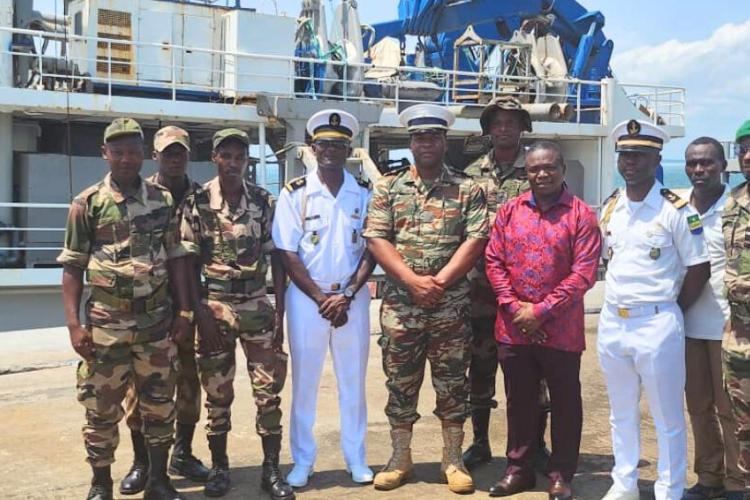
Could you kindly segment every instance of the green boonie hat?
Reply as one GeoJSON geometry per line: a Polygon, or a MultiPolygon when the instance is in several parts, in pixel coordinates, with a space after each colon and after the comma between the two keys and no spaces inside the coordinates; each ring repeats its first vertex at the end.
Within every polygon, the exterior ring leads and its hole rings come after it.
{"type": "Polygon", "coordinates": [[[118,137],[129,135],[138,135],[143,138],[143,132],[141,127],[138,122],[131,118],[122,117],[114,120],[106,127],[103,138],[103,142],[106,143],[118,137]]]}
{"type": "Polygon", "coordinates": [[[213,149],[215,149],[225,140],[231,138],[236,138],[248,147],[250,144],[250,140],[248,134],[241,130],[234,128],[227,128],[217,131],[214,135],[212,141],[213,149]]]}
{"type": "Polygon", "coordinates": [[[168,147],[173,144],[180,144],[188,151],[190,151],[190,142],[188,132],[181,128],[174,126],[165,126],[156,132],[154,136],[153,147],[155,151],[160,152],[164,151],[168,147]]]}
{"type": "Polygon", "coordinates": [[[515,97],[508,95],[504,95],[496,98],[489,103],[484,109],[480,117],[480,123],[483,134],[489,134],[489,129],[490,121],[495,112],[499,110],[513,111],[518,113],[522,116],[523,129],[528,132],[532,132],[532,121],[529,113],[523,107],[522,103],[515,97]]]}
{"type": "Polygon", "coordinates": [[[750,120],[746,120],[740,127],[737,131],[736,136],[736,141],[740,141],[743,138],[750,136],[750,120]]]}

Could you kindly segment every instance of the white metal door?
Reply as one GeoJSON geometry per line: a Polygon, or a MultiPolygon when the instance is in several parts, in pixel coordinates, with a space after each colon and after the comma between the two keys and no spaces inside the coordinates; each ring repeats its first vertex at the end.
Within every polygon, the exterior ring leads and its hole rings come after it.
{"type": "MultiPolygon", "coordinates": [[[[172,52],[169,46],[172,42],[173,26],[173,14],[169,12],[147,11],[141,10],[139,17],[139,40],[146,45],[139,45],[137,62],[139,85],[148,85],[149,81],[168,82],[172,80],[172,52]]],[[[180,63],[175,56],[175,66],[180,63]]]]}
{"type": "Polygon", "coordinates": [[[208,17],[185,15],[182,18],[182,45],[186,47],[181,56],[181,83],[197,86],[190,89],[200,91],[208,91],[215,79],[214,74],[214,54],[194,49],[212,49],[214,34],[213,19],[208,17]]]}

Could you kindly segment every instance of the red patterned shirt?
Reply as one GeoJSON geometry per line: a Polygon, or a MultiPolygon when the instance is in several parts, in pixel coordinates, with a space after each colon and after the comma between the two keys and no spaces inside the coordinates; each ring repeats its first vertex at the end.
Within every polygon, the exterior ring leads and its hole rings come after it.
{"type": "Polygon", "coordinates": [[[582,352],[585,348],[583,296],[595,284],[601,248],[601,236],[596,215],[584,202],[564,189],[558,201],[544,212],[537,207],[532,192],[527,192],[502,206],[498,211],[485,254],[487,277],[497,297],[498,313],[495,325],[495,335],[498,342],[518,345],[530,343],[512,322],[513,317],[520,307],[519,302],[534,303],[534,315],[542,320],[541,328],[548,335],[544,346],[565,351],[582,352]]]}

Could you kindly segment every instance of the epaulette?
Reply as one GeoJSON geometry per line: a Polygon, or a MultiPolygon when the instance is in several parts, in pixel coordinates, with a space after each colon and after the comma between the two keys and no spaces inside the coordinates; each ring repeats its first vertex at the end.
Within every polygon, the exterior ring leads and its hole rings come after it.
{"type": "Polygon", "coordinates": [[[676,194],[667,188],[663,188],[659,191],[661,195],[678,210],[683,208],[688,205],[688,202],[680,197],[676,194]]]}
{"type": "Polygon", "coordinates": [[[76,198],[79,198],[88,201],[88,199],[99,191],[104,187],[104,181],[100,181],[93,185],[88,187],[81,192],[76,198]]]}
{"type": "Polygon", "coordinates": [[[411,167],[409,166],[405,166],[390,170],[382,175],[387,176],[393,176],[401,173],[409,169],[411,167]]]}
{"type": "Polygon", "coordinates": [[[369,190],[370,189],[372,188],[372,184],[370,182],[358,177],[359,178],[355,178],[357,183],[359,186],[369,190]]]}
{"type": "Polygon", "coordinates": [[[617,200],[620,194],[620,189],[618,188],[613,191],[613,193],[603,201],[602,205],[604,208],[600,221],[600,225],[605,231],[616,205],[617,200]]]}
{"type": "Polygon", "coordinates": [[[453,175],[464,178],[471,178],[471,176],[463,171],[451,166],[446,166],[449,172],[453,175]]]}
{"type": "Polygon", "coordinates": [[[305,186],[306,184],[306,176],[302,176],[292,180],[285,185],[285,189],[290,193],[296,190],[305,186]]]}

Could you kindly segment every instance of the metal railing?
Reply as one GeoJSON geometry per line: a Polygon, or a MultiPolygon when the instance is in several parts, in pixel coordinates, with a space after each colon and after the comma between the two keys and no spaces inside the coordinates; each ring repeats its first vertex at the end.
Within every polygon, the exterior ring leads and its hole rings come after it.
{"type": "MultiPolygon", "coordinates": [[[[62,34],[12,28],[0,27],[0,30],[31,38],[38,47],[44,39],[66,44],[68,57],[62,65],[59,58],[15,50],[1,52],[26,61],[32,75],[17,75],[23,82],[32,82],[32,88],[54,90],[87,89],[110,97],[138,89],[162,94],[162,98],[181,100],[189,94],[203,94],[206,99],[239,101],[262,94],[315,99],[379,102],[387,106],[398,106],[405,103],[434,102],[449,105],[480,107],[498,95],[515,95],[527,103],[558,103],[565,108],[557,121],[601,123],[602,82],[566,78],[558,79],[418,67],[379,67],[372,64],[357,64],[340,61],[226,51],[177,45],[62,34]],[[201,54],[208,64],[195,65],[184,64],[187,55],[194,59],[201,54]],[[148,62],[144,54],[150,50],[161,55],[159,63],[148,62]],[[459,83],[467,78],[480,83],[478,88],[462,88],[459,83]],[[306,69],[313,76],[318,70],[325,74],[317,76],[300,77],[300,69],[306,69]],[[123,54],[122,47],[129,47],[130,60],[113,56],[123,54]]],[[[666,120],[670,124],[684,124],[684,89],[649,85],[633,85],[629,98],[655,121],[666,120]]]]}
{"type": "Polygon", "coordinates": [[[635,107],[648,117],[654,125],[685,127],[685,88],[671,86],[647,84],[632,84],[628,83],[620,85],[624,90],[628,98],[635,107]]]}
{"type": "MultiPolygon", "coordinates": [[[[41,252],[45,251],[56,252],[62,250],[62,246],[36,246],[33,244],[27,244],[27,240],[24,236],[31,232],[64,233],[65,227],[35,227],[13,226],[0,226],[0,235],[8,232],[10,245],[4,246],[0,246],[0,252],[22,252],[26,251],[41,252]]],[[[0,202],[0,208],[21,209],[35,209],[68,210],[70,205],[67,203],[45,203],[23,202],[0,202]]],[[[62,243],[62,236],[58,239],[62,243]]]]}

